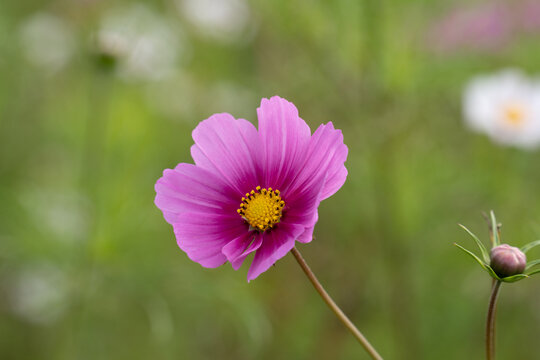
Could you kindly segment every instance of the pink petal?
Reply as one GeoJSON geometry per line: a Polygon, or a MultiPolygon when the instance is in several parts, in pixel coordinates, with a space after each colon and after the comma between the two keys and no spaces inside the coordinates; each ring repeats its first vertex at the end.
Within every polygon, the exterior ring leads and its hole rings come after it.
{"type": "Polygon", "coordinates": [[[284,195],[285,207],[283,213],[282,222],[301,225],[305,228],[308,228],[314,226],[318,219],[317,209],[320,203],[320,197],[321,191],[325,182],[325,176],[321,180],[315,181],[312,185],[297,189],[291,196],[287,195],[284,195]]]}
{"type": "Polygon", "coordinates": [[[262,273],[267,270],[278,260],[285,256],[294,246],[295,240],[304,230],[303,226],[295,224],[280,223],[277,228],[267,233],[263,233],[263,241],[261,246],[256,252],[247,276],[248,282],[256,278],[262,273]]]}
{"type": "Polygon", "coordinates": [[[322,188],[319,201],[322,201],[335,193],[344,184],[347,175],[347,171],[344,165],[348,152],[348,148],[343,142],[343,136],[341,130],[334,129],[332,122],[321,125],[314,133],[310,141],[305,162],[301,167],[298,175],[289,188],[289,192],[293,194],[306,188],[313,187],[319,181],[323,181],[324,184],[322,188]]]}
{"type": "Polygon", "coordinates": [[[223,178],[226,183],[237,191],[238,199],[245,193],[253,189],[262,182],[262,161],[263,151],[260,145],[259,136],[255,127],[247,121],[242,119],[235,120],[230,114],[214,114],[208,119],[200,123],[193,132],[192,136],[195,142],[191,149],[192,156],[197,166],[206,169],[223,178]]]}
{"type": "Polygon", "coordinates": [[[156,183],[155,188],[156,192],[155,203],[158,208],[163,211],[165,219],[172,224],[176,221],[178,214],[185,212],[212,212],[216,213],[229,212],[236,214],[236,209],[239,202],[235,191],[230,188],[222,179],[208,171],[191,164],[180,163],[174,170],[168,169],[164,170],[163,175],[156,183]]]}
{"type": "Polygon", "coordinates": [[[247,233],[247,229],[241,218],[237,216],[221,215],[214,213],[202,213],[192,212],[179,214],[177,222],[173,224],[178,245],[188,256],[192,260],[199,263],[203,266],[213,268],[221,265],[228,260],[222,252],[222,249],[226,244],[239,237],[247,233]]]}
{"type": "Polygon", "coordinates": [[[312,221],[314,225],[307,228],[306,228],[304,232],[298,236],[297,241],[303,243],[308,243],[312,241],[315,224],[317,222],[318,218],[318,213],[319,212],[315,211],[314,218],[312,221]]]}
{"type": "Polygon", "coordinates": [[[271,99],[262,99],[261,106],[257,109],[260,137],[266,153],[265,162],[265,186],[270,186],[275,188],[282,189],[282,185],[290,179],[299,169],[299,167],[304,160],[306,150],[311,134],[309,127],[298,115],[298,111],[294,105],[286,100],[274,95],[271,99]]]}
{"type": "Polygon", "coordinates": [[[254,251],[255,251],[262,245],[263,235],[257,232],[249,232],[233,240],[223,247],[222,252],[227,258],[230,263],[235,270],[238,270],[247,256],[254,251]]]}

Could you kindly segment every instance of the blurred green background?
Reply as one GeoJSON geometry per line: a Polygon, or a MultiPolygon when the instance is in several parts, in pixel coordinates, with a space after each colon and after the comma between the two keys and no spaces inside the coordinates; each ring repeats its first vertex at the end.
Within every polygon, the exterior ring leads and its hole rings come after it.
{"type": "MultiPolygon", "coordinates": [[[[251,283],[246,282],[247,265],[235,273],[228,264],[218,269],[205,269],[190,260],[177,246],[172,230],[153,203],[155,182],[165,168],[192,161],[189,152],[193,127],[216,111],[255,121],[260,98],[278,94],[293,102],[312,129],[329,120],[342,130],[349,149],[347,182],[337,194],[322,203],[314,242],[298,247],[332,296],[386,359],[482,359],[484,321],[491,279],[470,259],[452,245],[455,241],[473,249],[471,238],[456,225],[460,221],[487,241],[487,228],[480,214],[493,208],[503,225],[503,241],[519,246],[540,237],[540,152],[499,147],[484,136],[469,132],[463,123],[461,107],[462,88],[472,76],[513,66],[535,75],[540,69],[540,47],[534,26],[524,32],[508,26],[504,36],[490,33],[477,44],[474,36],[442,35],[439,24],[461,8],[484,6],[479,2],[342,0],[332,1],[157,0],[144,2],[89,0],[1,0],[0,4],[0,359],[363,359],[368,357],[322,302],[290,255],[251,283]]],[[[537,357],[540,326],[540,282],[535,278],[503,286],[498,311],[498,354],[500,359],[531,359],[537,357]]],[[[517,1],[502,18],[516,17],[525,1],[517,1]]],[[[449,30],[465,27],[450,23],[449,30]]]]}

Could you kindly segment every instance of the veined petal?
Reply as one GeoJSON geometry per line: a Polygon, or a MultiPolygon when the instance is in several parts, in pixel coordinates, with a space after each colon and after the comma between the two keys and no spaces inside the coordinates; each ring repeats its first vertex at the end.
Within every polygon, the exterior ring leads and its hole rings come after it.
{"type": "MultiPolygon", "coordinates": [[[[307,155],[304,163],[298,170],[298,174],[291,184],[288,192],[292,194],[296,193],[301,189],[314,187],[317,182],[323,181],[323,186],[321,190],[319,202],[334,194],[344,184],[347,175],[347,171],[344,165],[348,154],[348,149],[343,140],[343,136],[341,130],[336,130],[331,122],[320,126],[315,132],[312,137],[307,150],[307,155]]],[[[293,198],[297,196],[293,195],[293,198]]]]}
{"type": "Polygon", "coordinates": [[[237,238],[233,240],[223,247],[222,252],[227,258],[230,263],[235,270],[238,270],[247,256],[254,251],[256,251],[262,245],[263,235],[257,232],[246,232],[246,233],[237,238]]]}
{"type": "Polygon", "coordinates": [[[286,196],[284,194],[284,198],[286,205],[286,210],[282,220],[287,223],[302,225],[305,229],[314,226],[318,219],[317,209],[320,203],[320,196],[325,180],[325,176],[322,179],[313,183],[312,186],[308,186],[296,189],[296,191],[291,194],[286,196]]]}
{"type": "Polygon", "coordinates": [[[267,270],[278,260],[285,256],[294,246],[296,238],[306,229],[302,225],[284,223],[280,223],[278,228],[268,233],[263,234],[263,240],[261,246],[256,252],[247,276],[248,282],[256,278],[262,273],[267,270]]]}
{"type": "Polygon", "coordinates": [[[257,111],[258,116],[260,137],[265,151],[265,185],[280,189],[298,170],[305,156],[305,152],[310,139],[311,133],[308,125],[299,116],[296,107],[288,101],[277,96],[275,96],[270,99],[262,99],[261,104],[257,111]]]}
{"type": "Polygon", "coordinates": [[[186,212],[207,212],[219,214],[224,213],[235,213],[238,200],[234,195],[234,191],[219,177],[208,171],[191,164],[180,163],[174,170],[169,169],[165,169],[161,178],[156,182],[155,187],[156,194],[155,203],[158,208],[163,211],[166,220],[172,224],[176,222],[178,214],[186,212]]]}
{"type": "Polygon", "coordinates": [[[261,157],[263,153],[256,128],[248,120],[236,119],[229,114],[223,113],[214,115],[199,124],[193,132],[192,136],[195,142],[191,149],[192,156],[197,166],[208,170],[219,176],[240,194],[251,190],[261,183],[263,174],[261,157]]]}
{"type": "Polygon", "coordinates": [[[312,241],[313,237],[314,228],[316,223],[318,219],[318,211],[315,211],[313,221],[312,219],[313,225],[306,228],[304,232],[298,236],[297,241],[303,243],[308,243],[312,241]]]}
{"type": "Polygon", "coordinates": [[[178,215],[177,222],[173,224],[174,230],[179,247],[187,254],[189,258],[205,267],[211,268],[220,266],[228,260],[222,252],[223,247],[228,243],[246,233],[246,227],[242,220],[236,216],[221,215],[214,213],[194,213],[183,213],[178,215]]]}

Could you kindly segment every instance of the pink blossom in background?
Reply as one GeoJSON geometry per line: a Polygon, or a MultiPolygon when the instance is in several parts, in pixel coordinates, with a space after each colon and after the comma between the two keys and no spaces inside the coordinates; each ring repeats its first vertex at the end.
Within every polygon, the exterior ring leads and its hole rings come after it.
{"type": "Polygon", "coordinates": [[[341,131],[334,128],[331,122],[321,125],[312,135],[309,126],[299,116],[296,107],[284,99],[276,96],[269,99],[263,99],[258,110],[259,130],[245,119],[236,119],[227,113],[215,114],[198,125],[192,135],[195,143],[190,150],[195,164],[180,163],[173,169],[166,169],[155,185],[156,194],[155,203],[169,223],[173,226],[178,245],[194,261],[207,268],[215,268],[229,261],[236,271],[250,253],[255,253],[247,275],[248,281],[254,279],[294,248],[295,240],[305,244],[311,241],[318,214],[319,203],[333,194],[344,184],[347,174],[344,164],[348,152],[341,131]]]}
{"type": "Polygon", "coordinates": [[[472,5],[464,4],[455,8],[435,21],[428,31],[428,45],[431,50],[444,54],[463,50],[485,52],[496,52],[503,49],[524,34],[533,35],[540,35],[540,2],[536,0],[522,0],[524,1],[500,2],[485,2],[472,5]]]}
{"type": "Polygon", "coordinates": [[[451,52],[461,48],[467,48],[490,51],[499,49],[508,42],[512,29],[512,23],[508,16],[508,10],[506,5],[495,3],[486,3],[472,7],[468,6],[455,9],[434,24],[429,34],[429,43],[431,48],[439,52],[451,52]]]}
{"type": "Polygon", "coordinates": [[[519,23],[523,31],[527,33],[540,33],[540,1],[536,0],[530,0],[524,2],[520,12],[520,16],[521,20],[519,23]]]}

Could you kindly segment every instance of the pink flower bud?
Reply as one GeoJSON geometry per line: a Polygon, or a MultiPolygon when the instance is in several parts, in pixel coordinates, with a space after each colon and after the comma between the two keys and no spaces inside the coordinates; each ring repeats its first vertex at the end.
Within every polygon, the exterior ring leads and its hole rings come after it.
{"type": "Polygon", "coordinates": [[[491,249],[490,257],[491,259],[490,265],[497,275],[501,277],[506,277],[523,273],[526,266],[526,256],[519,248],[511,246],[507,244],[503,244],[491,249]]]}

